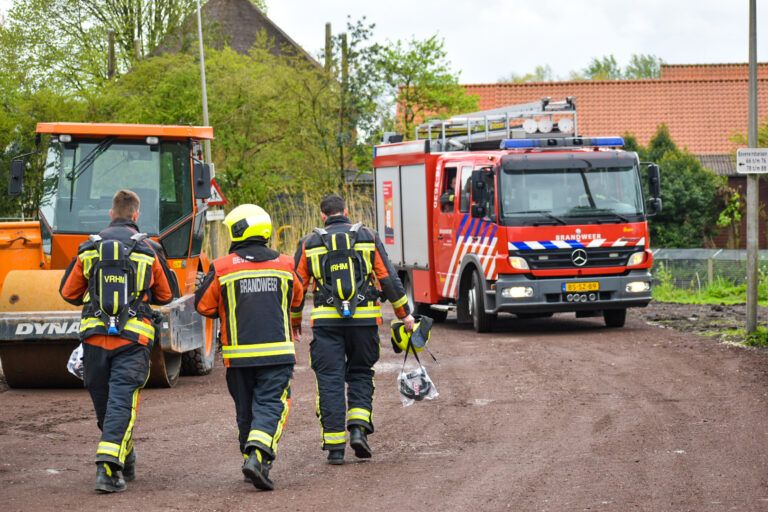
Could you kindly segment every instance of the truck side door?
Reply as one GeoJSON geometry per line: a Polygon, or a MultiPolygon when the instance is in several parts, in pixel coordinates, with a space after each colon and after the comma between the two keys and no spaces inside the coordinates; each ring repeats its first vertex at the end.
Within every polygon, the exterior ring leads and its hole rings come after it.
{"type": "Polygon", "coordinates": [[[457,234],[463,219],[469,218],[470,197],[472,165],[463,163],[446,163],[441,177],[439,202],[434,216],[435,220],[435,234],[434,245],[437,280],[436,287],[439,294],[444,297],[455,297],[455,292],[451,295],[452,283],[460,265],[459,246],[457,239],[457,234]]]}

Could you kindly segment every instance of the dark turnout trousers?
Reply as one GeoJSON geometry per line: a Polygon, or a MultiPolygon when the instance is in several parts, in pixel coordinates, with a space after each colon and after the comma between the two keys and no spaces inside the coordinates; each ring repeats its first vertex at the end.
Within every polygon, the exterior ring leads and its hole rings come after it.
{"type": "Polygon", "coordinates": [[[137,415],[140,391],[145,385],[149,375],[150,347],[133,342],[111,350],[83,343],[84,382],[93,402],[97,418],[97,424],[102,433],[101,439],[97,449],[96,462],[107,462],[115,464],[122,468],[127,454],[133,449],[132,434],[137,415]]]}
{"type": "Polygon", "coordinates": [[[254,447],[262,451],[268,460],[273,460],[276,455],[278,443],[283,432],[290,408],[290,384],[294,363],[277,365],[242,367],[227,367],[226,378],[228,389],[235,403],[241,453],[245,454],[249,448],[254,447]]]}
{"type": "Polygon", "coordinates": [[[375,387],[373,365],[378,361],[380,353],[378,326],[315,326],[313,328],[313,339],[310,345],[311,366],[316,375],[318,392],[318,414],[322,428],[323,450],[344,449],[346,441],[346,429],[355,425],[363,427],[371,434],[374,430],[372,419],[372,400],[375,387]]]}

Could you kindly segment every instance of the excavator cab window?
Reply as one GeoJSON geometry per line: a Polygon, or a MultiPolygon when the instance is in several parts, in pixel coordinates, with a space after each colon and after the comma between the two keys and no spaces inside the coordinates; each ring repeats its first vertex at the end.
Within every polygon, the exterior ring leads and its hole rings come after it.
{"type": "Polygon", "coordinates": [[[112,198],[117,190],[130,189],[138,194],[141,201],[138,223],[141,230],[157,236],[193,212],[190,169],[190,153],[186,141],[164,141],[150,146],[145,140],[87,139],[61,143],[55,138],[51,138],[44,178],[44,188],[40,214],[48,221],[54,233],[92,233],[100,231],[108,224],[112,198]]]}

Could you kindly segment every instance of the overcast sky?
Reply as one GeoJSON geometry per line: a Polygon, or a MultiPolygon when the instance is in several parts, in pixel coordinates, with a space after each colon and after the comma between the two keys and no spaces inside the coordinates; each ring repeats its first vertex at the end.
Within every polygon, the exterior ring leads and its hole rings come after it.
{"type": "MultiPolygon", "coordinates": [[[[443,38],[453,70],[461,72],[461,83],[489,83],[513,72],[520,75],[534,71],[537,65],[549,65],[556,78],[568,78],[569,72],[584,69],[592,58],[612,54],[623,68],[632,54],[652,54],[671,64],[748,62],[748,0],[482,0],[385,0],[376,2],[356,0],[266,0],[269,17],[310,54],[317,55],[324,45],[324,24],[331,21],[334,34],[345,30],[347,14],[354,20],[364,17],[375,24],[376,41],[416,38],[423,39],[435,34],[443,38]]],[[[768,61],[768,1],[758,0],[758,61],[768,61]]],[[[0,9],[5,10],[12,4],[12,0],[0,0],[0,9]]]]}

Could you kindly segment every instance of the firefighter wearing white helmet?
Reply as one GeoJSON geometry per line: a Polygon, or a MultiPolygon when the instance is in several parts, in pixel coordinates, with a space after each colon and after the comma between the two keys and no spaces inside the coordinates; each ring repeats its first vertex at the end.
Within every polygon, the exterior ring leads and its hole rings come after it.
{"type": "Polygon", "coordinates": [[[207,317],[220,319],[222,354],[225,366],[227,386],[235,404],[241,451],[245,459],[241,472],[255,487],[264,490],[273,490],[274,484],[269,476],[290,406],[290,382],[295,362],[294,335],[291,325],[290,308],[300,305],[304,296],[301,281],[294,271],[293,259],[266,246],[273,230],[270,217],[260,206],[245,204],[234,208],[224,219],[232,241],[228,255],[214,260],[204,280],[195,293],[196,311],[207,317]]]}

